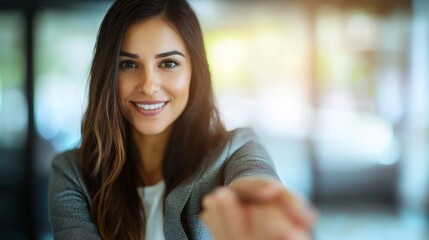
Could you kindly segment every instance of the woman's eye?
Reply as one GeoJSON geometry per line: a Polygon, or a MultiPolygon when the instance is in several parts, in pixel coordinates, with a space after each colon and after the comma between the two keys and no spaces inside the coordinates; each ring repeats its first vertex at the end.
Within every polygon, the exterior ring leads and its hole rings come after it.
{"type": "Polygon", "coordinates": [[[163,68],[174,68],[178,66],[179,65],[175,62],[170,60],[167,60],[163,62],[159,65],[163,68]]]}
{"type": "Polygon", "coordinates": [[[134,63],[130,61],[121,61],[119,67],[122,69],[126,69],[137,68],[137,65],[134,63]]]}

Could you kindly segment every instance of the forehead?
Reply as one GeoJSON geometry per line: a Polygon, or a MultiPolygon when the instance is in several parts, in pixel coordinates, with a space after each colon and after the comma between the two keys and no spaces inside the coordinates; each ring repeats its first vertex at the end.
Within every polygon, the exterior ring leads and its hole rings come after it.
{"type": "Polygon", "coordinates": [[[180,36],[167,22],[160,18],[152,18],[147,20],[141,21],[133,24],[128,27],[124,36],[122,44],[122,50],[133,51],[141,54],[145,53],[149,54],[154,53],[156,54],[161,52],[175,50],[180,50],[186,53],[186,48],[184,42],[180,36]]]}

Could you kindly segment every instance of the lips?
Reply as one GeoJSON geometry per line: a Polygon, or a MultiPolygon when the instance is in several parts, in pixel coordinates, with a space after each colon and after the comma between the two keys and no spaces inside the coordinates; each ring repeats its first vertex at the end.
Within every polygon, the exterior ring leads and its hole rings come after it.
{"type": "Polygon", "coordinates": [[[141,103],[135,103],[136,106],[140,108],[148,111],[151,110],[155,110],[161,108],[167,104],[167,102],[162,102],[158,103],[145,104],[141,103]]]}
{"type": "Polygon", "coordinates": [[[152,116],[157,114],[161,112],[169,102],[170,101],[140,101],[138,102],[132,102],[138,112],[146,116],[152,116]]]}

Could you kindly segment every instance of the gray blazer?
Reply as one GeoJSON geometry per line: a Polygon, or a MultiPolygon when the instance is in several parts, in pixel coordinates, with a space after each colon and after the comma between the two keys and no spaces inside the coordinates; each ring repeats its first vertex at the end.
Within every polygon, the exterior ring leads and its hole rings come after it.
{"type": "MultiPolygon", "coordinates": [[[[235,179],[245,176],[258,176],[278,179],[273,163],[253,132],[249,129],[238,129],[229,133],[228,143],[220,150],[207,156],[199,169],[189,178],[177,186],[165,197],[164,208],[164,233],[166,239],[212,239],[209,231],[199,217],[201,206],[201,201],[204,195],[220,185],[227,185],[235,179]]],[[[59,154],[52,162],[52,174],[49,189],[49,213],[51,225],[55,239],[101,239],[99,233],[91,218],[89,204],[91,199],[78,167],[74,150],[59,154]]]]}

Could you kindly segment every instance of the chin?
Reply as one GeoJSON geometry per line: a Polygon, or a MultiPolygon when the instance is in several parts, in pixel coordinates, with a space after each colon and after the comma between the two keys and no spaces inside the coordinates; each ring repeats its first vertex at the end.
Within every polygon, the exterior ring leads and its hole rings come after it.
{"type": "Polygon", "coordinates": [[[138,127],[135,129],[141,134],[147,136],[154,136],[159,135],[165,132],[165,131],[170,128],[167,126],[147,126],[148,125],[144,126],[138,127]]]}
{"type": "Polygon", "coordinates": [[[146,128],[144,129],[137,129],[140,134],[147,136],[155,136],[160,134],[164,132],[165,128],[161,129],[155,128],[149,128],[151,129],[146,128]]]}

